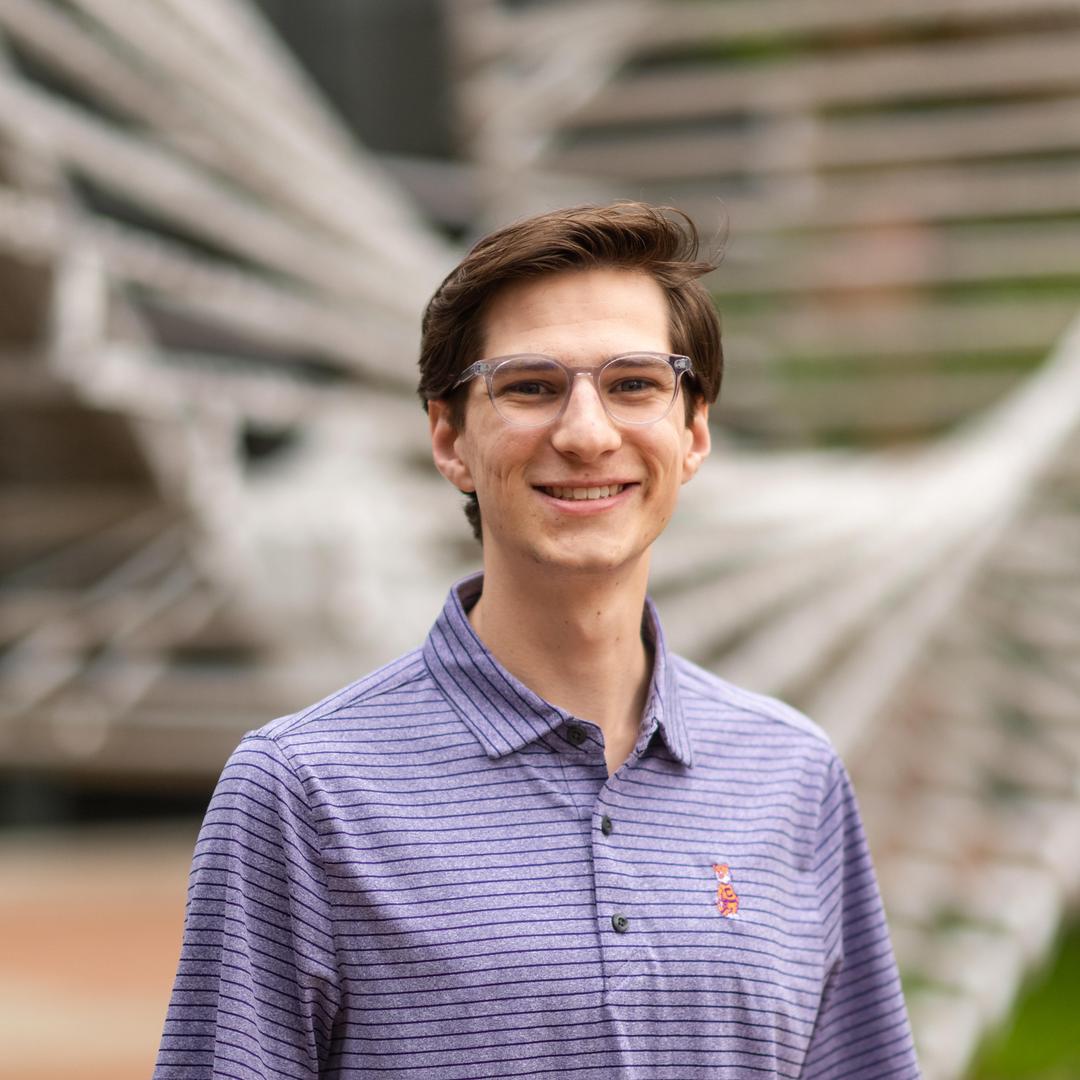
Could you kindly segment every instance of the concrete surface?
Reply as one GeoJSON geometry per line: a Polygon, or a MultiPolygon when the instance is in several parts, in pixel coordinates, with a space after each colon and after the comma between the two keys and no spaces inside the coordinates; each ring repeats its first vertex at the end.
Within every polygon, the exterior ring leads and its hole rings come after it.
{"type": "Polygon", "coordinates": [[[0,1079],[7,1080],[147,1080],[152,1068],[179,951],[188,869],[198,823],[192,824],[26,830],[0,834],[0,1046],[0,1079]]]}

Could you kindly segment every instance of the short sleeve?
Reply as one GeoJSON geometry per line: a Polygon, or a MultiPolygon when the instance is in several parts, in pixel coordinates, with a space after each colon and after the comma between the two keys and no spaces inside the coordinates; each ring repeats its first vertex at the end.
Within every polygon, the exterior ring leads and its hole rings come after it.
{"type": "Polygon", "coordinates": [[[332,917],[318,840],[303,784],[275,740],[256,734],[247,736],[226,764],[202,824],[193,859],[180,960],[154,1075],[155,1080],[263,1080],[279,1077],[300,1080],[317,1077],[328,1054],[339,998],[332,917]]]}
{"type": "Polygon", "coordinates": [[[805,1080],[837,1080],[872,1076],[879,1080],[917,1080],[919,1074],[908,1019],[876,879],[849,777],[839,760],[834,760],[828,774],[819,820],[816,856],[820,908],[825,928],[827,967],[826,983],[801,1076],[805,1080]]]}

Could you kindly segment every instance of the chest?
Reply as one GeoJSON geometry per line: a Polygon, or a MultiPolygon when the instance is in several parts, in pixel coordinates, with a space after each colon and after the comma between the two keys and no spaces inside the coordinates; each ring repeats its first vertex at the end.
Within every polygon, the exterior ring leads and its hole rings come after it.
{"type": "Polygon", "coordinates": [[[462,775],[407,792],[371,792],[363,802],[337,808],[325,851],[338,945],[350,1001],[368,1017],[421,1019],[438,1035],[480,1023],[508,1023],[535,1029],[557,1026],[570,1014],[596,1016],[614,1008],[628,1023],[663,1024],[668,1013],[706,1028],[717,1009],[774,1016],[779,1027],[794,1029],[816,1008],[823,979],[822,933],[810,842],[796,811],[776,814],[776,791],[734,792],[673,765],[651,766],[609,778],[603,765],[575,768],[559,760],[518,769],[491,769],[482,780],[462,775]]]}

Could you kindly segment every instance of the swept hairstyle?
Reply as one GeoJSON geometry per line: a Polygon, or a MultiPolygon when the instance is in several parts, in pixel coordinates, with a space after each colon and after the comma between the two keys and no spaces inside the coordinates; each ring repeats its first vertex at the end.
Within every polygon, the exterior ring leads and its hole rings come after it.
{"type": "MultiPolygon", "coordinates": [[[[515,222],[480,239],[440,285],[427,305],[422,322],[418,391],[426,410],[429,400],[447,400],[452,424],[463,431],[468,385],[452,389],[461,371],[485,355],[484,324],[486,309],[497,292],[510,283],[573,269],[615,268],[648,273],[662,288],[669,304],[672,351],[691,357],[695,376],[684,381],[683,392],[687,424],[700,401],[716,401],[724,369],[719,315],[700,278],[717,267],[718,262],[699,257],[699,235],[688,215],[674,208],[626,200],[603,206],[582,206],[557,210],[515,222]]],[[[466,514],[478,541],[481,537],[480,507],[475,493],[467,493],[466,514]]]]}

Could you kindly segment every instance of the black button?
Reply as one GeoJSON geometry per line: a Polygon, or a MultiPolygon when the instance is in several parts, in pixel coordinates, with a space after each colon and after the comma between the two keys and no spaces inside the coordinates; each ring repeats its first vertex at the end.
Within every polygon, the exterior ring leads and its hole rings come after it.
{"type": "Polygon", "coordinates": [[[577,747],[581,746],[587,739],[587,733],[581,726],[573,725],[567,729],[567,737],[570,743],[577,747]]]}
{"type": "Polygon", "coordinates": [[[618,933],[625,933],[629,928],[629,922],[628,918],[621,914],[614,914],[611,919],[613,929],[618,933]]]}
{"type": "Polygon", "coordinates": [[[601,830],[604,836],[608,836],[613,832],[613,823],[609,816],[603,815],[601,823],[601,830]]]}

